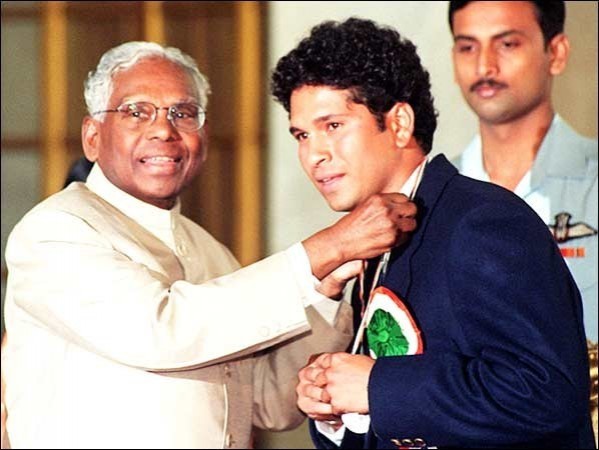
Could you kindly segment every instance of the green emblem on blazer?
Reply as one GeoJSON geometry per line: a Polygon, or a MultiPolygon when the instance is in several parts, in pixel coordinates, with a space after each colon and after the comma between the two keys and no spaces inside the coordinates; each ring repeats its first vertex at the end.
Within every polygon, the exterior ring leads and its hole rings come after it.
{"type": "Polygon", "coordinates": [[[375,359],[379,357],[392,356],[417,355],[423,353],[423,344],[420,330],[403,301],[391,290],[380,285],[373,292],[365,315],[366,323],[365,333],[368,344],[370,356],[375,359]]]}
{"type": "Polygon", "coordinates": [[[408,341],[401,329],[391,314],[381,309],[376,309],[366,330],[369,348],[377,357],[388,356],[399,356],[407,354],[409,345],[408,341]]]}

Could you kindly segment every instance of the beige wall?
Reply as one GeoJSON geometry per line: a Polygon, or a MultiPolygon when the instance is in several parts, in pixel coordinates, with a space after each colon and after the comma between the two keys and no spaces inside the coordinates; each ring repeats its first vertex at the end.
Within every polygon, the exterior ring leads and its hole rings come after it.
{"type": "Polygon", "coordinates": [[[598,55],[598,3],[594,1],[568,1],[567,6],[566,32],[570,39],[572,51],[566,71],[556,79],[553,94],[555,109],[582,134],[593,137],[597,137],[598,129],[597,93],[598,55]]]}

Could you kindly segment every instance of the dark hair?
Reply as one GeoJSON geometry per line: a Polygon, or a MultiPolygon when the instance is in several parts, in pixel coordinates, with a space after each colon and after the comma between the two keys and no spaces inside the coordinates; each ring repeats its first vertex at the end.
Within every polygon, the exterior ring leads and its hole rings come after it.
{"type": "Polygon", "coordinates": [[[376,118],[380,129],[385,130],[384,116],[398,101],[410,104],[415,114],[414,136],[425,153],[429,153],[432,148],[433,137],[437,122],[430,87],[429,74],[422,66],[413,43],[402,37],[393,28],[380,26],[369,20],[351,18],[343,22],[327,21],[312,28],[310,35],[301,41],[296,48],[280,59],[271,77],[271,92],[289,113],[291,93],[302,86],[326,86],[350,91],[354,102],[365,105],[376,118]]]}
{"type": "MultiPolygon", "coordinates": [[[[561,0],[540,0],[538,1],[531,1],[535,7],[535,13],[537,20],[542,32],[545,46],[547,46],[553,37],[563,32],[565,20],[565,2],[561,0]]],[[[449,1],[448,20],[451,31],[453,32],[453,16],[455,12],[461,9],[472,1],[449,1]]]]}
{"type": "Polygon", "coordinates": [[[91,170],[93,163],[84,157],[79,157],[70,167],[63,187],[67,187],[70,183],[76,181],[85,182],[91,170]]]}

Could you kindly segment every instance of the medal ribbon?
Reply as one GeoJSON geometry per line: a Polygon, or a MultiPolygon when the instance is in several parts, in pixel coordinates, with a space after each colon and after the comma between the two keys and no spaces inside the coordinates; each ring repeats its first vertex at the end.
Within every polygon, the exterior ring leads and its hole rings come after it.
{"type": "MultiPolygon", "coordinates": [[[[385,277],[388,265],[390,259],[391,251],[388,251],[383,254],[378,263],[370,290],[368,301],[364,301],[364,293],[365,273],[367,268],[368,262],[363,260],[362,270],[359,275],[359,297],[361,304],[361,314],[362,318],[353,344],[351,354],[356,354],[362,343],[363,339],[364,331],[366,327],[366,319],[368,316],[367,312],[371,302],[372,294],[385,277]]],[[[416,179],[409,196],[410,201],[412,201],[422,178],[423,172],[428,159],[425,159],[418,168],[416,179]]]]}

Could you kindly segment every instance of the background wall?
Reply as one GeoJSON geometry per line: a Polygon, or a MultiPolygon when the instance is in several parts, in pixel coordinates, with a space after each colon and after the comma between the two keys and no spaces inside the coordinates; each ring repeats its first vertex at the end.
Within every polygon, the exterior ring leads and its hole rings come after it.
{"type": "MultiPolygon", "coordinates": [[[[435,102],[439,115],[433,154],[442,152],[449,156],[459,154],[477,130],[476,118],[462,99],[459,89],[454,83],[451,56],[452,41],[447,21],[447,1],[428,2],[412,1],[399,2],[379,1],[314,2],[287,1],[269,3],[269,69],[274,67],[279,58],[296,46],[308,33],[311,27],[324,20],[342,20],[351,16],[358,16],[396,27],[400,33],[416,45],[424,66],[429,70],[435,102]]],[[[267,177],[266,245],[268,253],[280,250],[336,220],[340,215],[329,210],[325,202],[303,173],[297,158],[295,143],[288,132],[287,114],[281,106],[272,101],[267,103],[268,112],[267,129],[269,139],[267,177]]],[[[567,1],[566,29],[573,47],[567,71],[557,79],[554,88],[554,101],[557,111],[582,134],[597,137],[597,2],[567,1]]],[[[259,448],[313,448],[305,424],[296,431],[279,433],[263,433],[258,437],[259,448]]]]}

